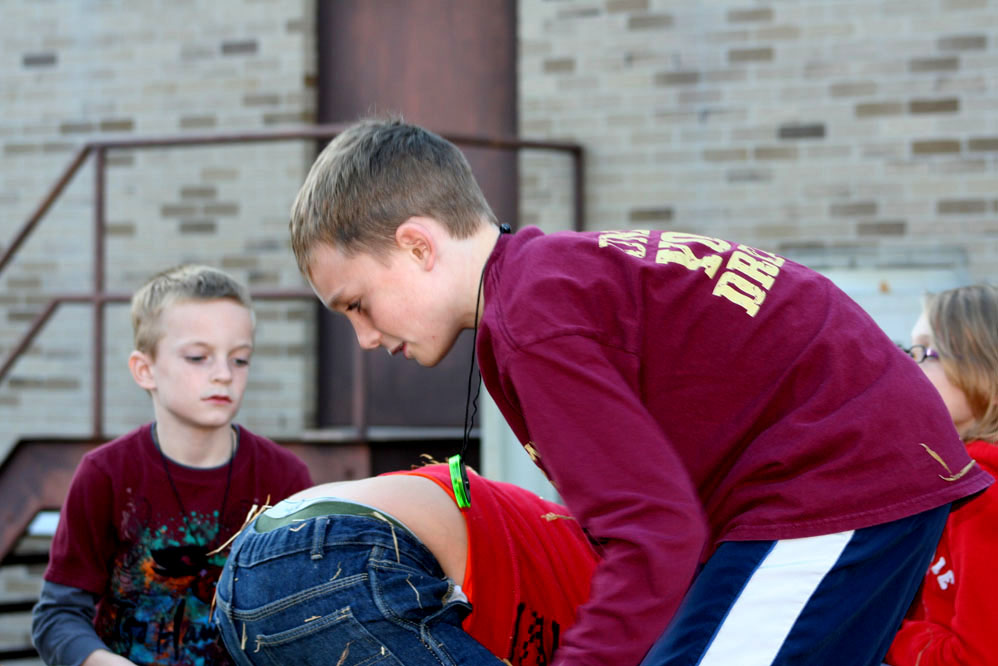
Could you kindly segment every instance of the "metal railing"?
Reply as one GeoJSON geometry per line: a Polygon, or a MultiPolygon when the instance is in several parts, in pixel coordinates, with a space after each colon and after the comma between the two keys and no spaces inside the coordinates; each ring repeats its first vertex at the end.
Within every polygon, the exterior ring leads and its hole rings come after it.
{"type": "MultiPolygon", "coordinates": [[[[8,354],[0,367],[0,383],[4,380],[18,359],[29,347],[59,307],[67,303],[88,303],[93,306],[92,349],[91,436],[96,440],[103,439],[104,377],[104,311],[106,304],[128,302],[130,294],[105,292],[106,250],[105,246],[106,162],[108,150],[178,148],[196,146],[331,139],[347,127],[343,124],[326,124],[295,129],[95,140],[81,147],[0,256],[0,275],[88,159],[90,154],[94,154],[93,215],[93,284],[91,292],[54,294],[43,310],[34,318],[26,332],[8,354]]],[[[573,227],[578,230],[584,229],[584,153],[581,146],[574,143],[440,132],[441,136],[460,146],[506,150],[534,149],[567,153],[572,158],[573,180],[573,227]]],[[[363,440],[367,430],[365,419],[366,390],[363,353],[354,355],[353,415],[355,432],[363,440]]],[[[254,300],[290,300],[315,298],[310,290],[252,290],[254,300]]]]}

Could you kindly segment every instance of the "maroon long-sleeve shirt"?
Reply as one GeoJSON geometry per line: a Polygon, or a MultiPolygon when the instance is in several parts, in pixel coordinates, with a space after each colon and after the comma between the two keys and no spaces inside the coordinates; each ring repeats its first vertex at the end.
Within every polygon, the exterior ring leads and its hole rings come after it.
{"type": "Polygon", "coordinates": [[[477,351],[484,382],[522,444],[555,484],[571,511],[604,550],[589,599],[558,651],[555,664],[636,664],[671,619],[698,566],[721,541],[797,538],[866,527],[912,515],[984,489],[992,479],[971,463],[941,399],[920,370],[851,299],[820,274],[775,255],[719,239],[674,232],[642,231],[544,234],[534,227],[501,237],[487,264],[477,351]]]}

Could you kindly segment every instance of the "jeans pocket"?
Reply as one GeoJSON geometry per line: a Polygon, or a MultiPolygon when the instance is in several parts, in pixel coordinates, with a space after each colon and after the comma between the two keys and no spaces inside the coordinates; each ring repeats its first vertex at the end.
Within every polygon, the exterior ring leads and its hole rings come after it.
{"type": "Polygon", "coordinates": [[[301,664],[307,666],[367,666],[375,664],[402,666],[400,662],[392,655],[389,649],[372,636],[355,617],[349,606],[334,613],[314,619],[306,619],[299,627],[273,634],[255,634],[245,647],[247,654],[255,664],[270,664],[274,666],[286,666],[290,664],[301,664]]]}
{"type": "Polygon", "coordinates": [[[387,619],[404,625],[415,626],[422,625],[442,608],[443,600],[451,586],[447,579],[434,577],[426,572],[392,562],[371,560],[368,571],[373,596],[378,607],[387,619]]]}

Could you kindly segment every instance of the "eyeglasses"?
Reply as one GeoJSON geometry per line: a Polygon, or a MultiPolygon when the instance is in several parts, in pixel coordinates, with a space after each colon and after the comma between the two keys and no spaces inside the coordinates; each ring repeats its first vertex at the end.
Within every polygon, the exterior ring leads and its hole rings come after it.
{"type": "Polygon", "coordinates": [[[932,358],[939,359],[939,353],[934,349],[927,346],[918,344],[908,348],[899,345],[900,349],[913,359],[917,363],[921,364],[928,358],[932,358]]]}

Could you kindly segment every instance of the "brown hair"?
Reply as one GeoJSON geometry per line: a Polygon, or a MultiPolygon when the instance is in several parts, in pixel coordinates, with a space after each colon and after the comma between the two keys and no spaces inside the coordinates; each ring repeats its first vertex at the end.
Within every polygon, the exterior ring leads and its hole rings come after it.
{"type": "Polygon", "coordinates": [[[249,309],[252,317],[252,302],[247,288],[225,272],[204,265],[182,265],[161,272],[150,278],[133,296],[131,302],[131,315],[135,349],[154,357],[156,345],[163,335],[160,325],[161,314],[167,306],[180,301],[206,301],[218,299],[229,299],[249,309]]]}
{"type": "Polygon", "coordinates": [[[483,219],[497,225],[496,219],[473,175],[465,157],[454,144],[423,128],[405,123],[399,118],[380,119],[368,118],[356,123],[335,137],[315,160],[291,209],[290,228],[292,248],[301,271],[308,275],[313,248],[320,242],[338,248],[348,255],[364,251],[383,258],[393,243],[397,227],[411,216],[428,216],[443,224],[454,238],[469,238],[483,219]]]}
{"type": "Polygon", "coordinates": [[[926,296],[924,305],[928,323],[945,373],[950,382],[964,393],[977,422],[967,433],[961,433],[965,441],[977,440],[998,441],[998,287],[984,284],[961,287],[926,296]]]}

